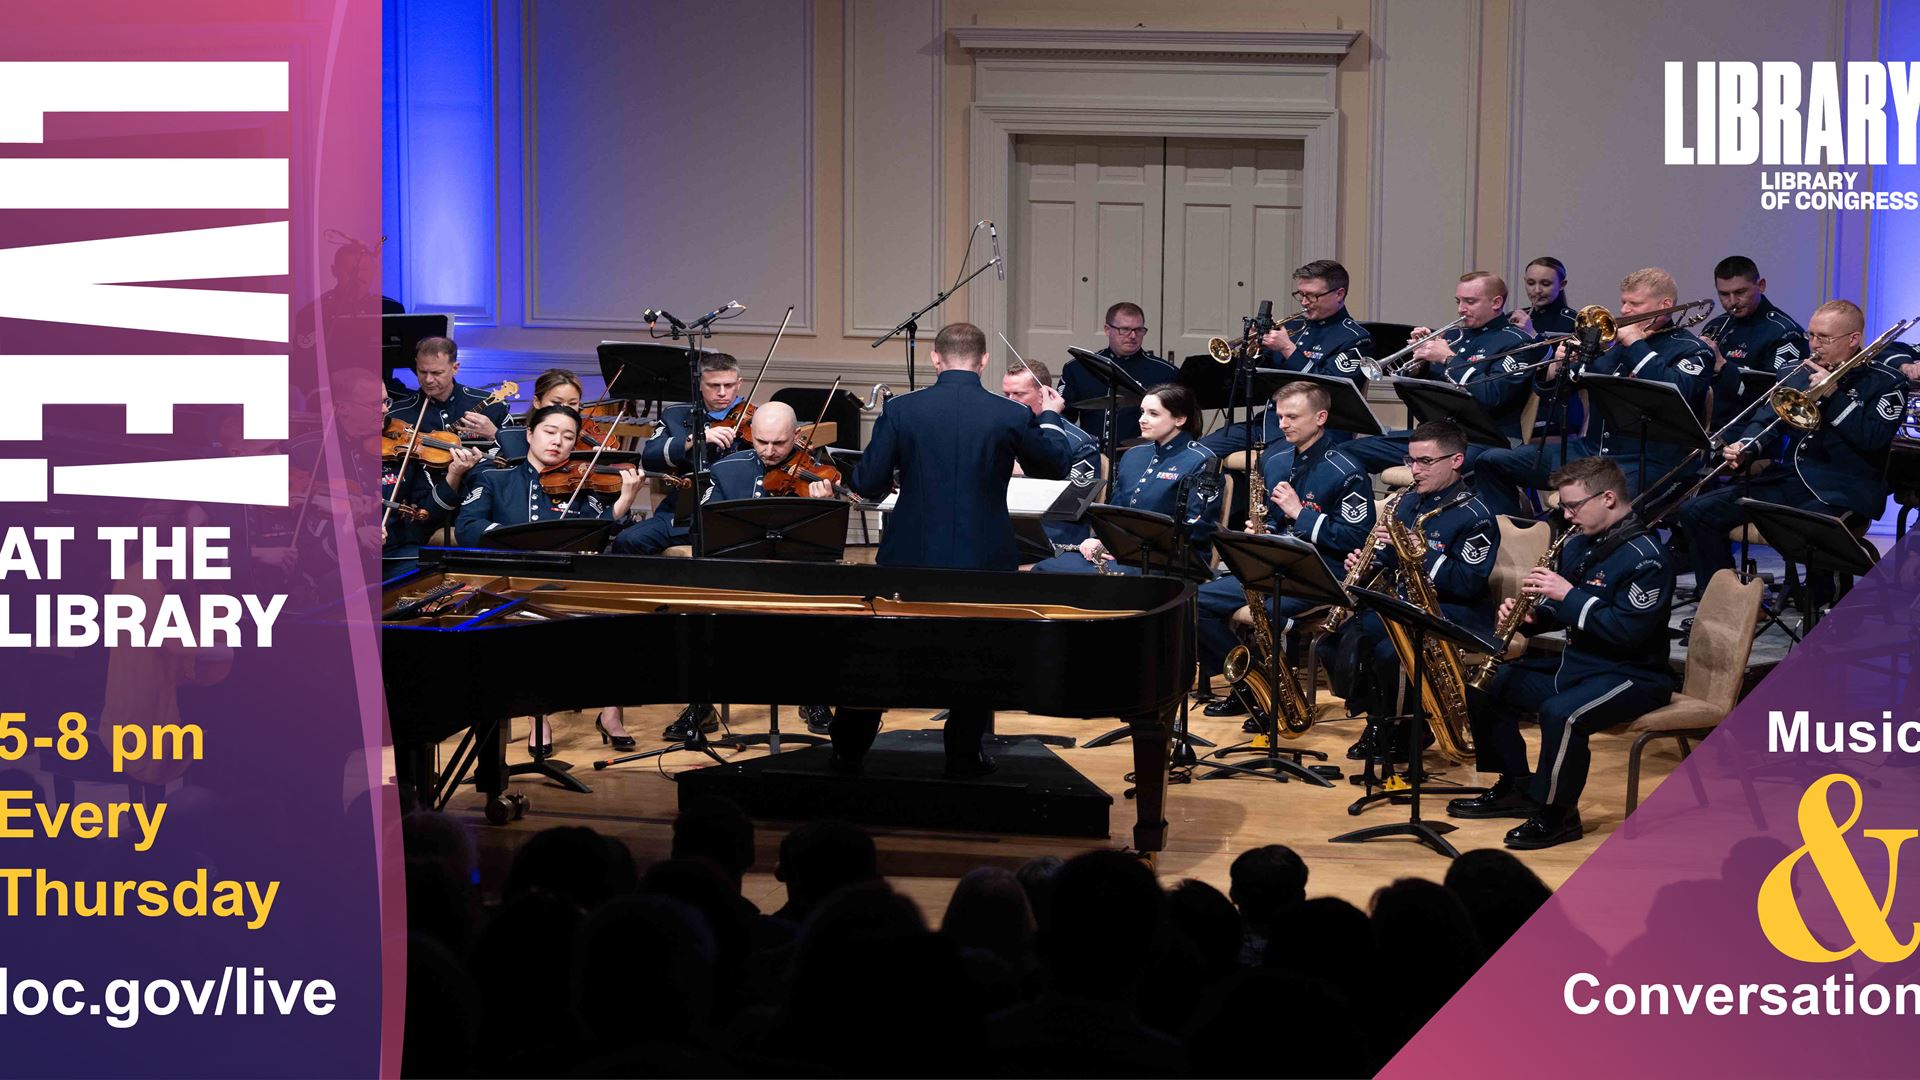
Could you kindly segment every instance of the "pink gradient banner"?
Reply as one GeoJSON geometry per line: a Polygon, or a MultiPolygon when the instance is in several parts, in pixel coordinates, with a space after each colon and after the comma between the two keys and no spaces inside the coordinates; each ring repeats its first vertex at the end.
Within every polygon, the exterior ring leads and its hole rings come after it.
{"type": "Polygon", "coordinates": [[[10,1075],[361,1075],[398,1073],[405,955],[396,804],[382,764],[383,722],[369,588],[377,578],[378,327],[380,7],[374,0],[198,0],[194,2],[13,4],[0,15],[0,367],[13,381],[0,408],[0,501],[7,504],[0,656],[8,689],[0,728],[5,937],[0,940],[0,1024],[10,1075]]]}
{"type": "MultiPolygon", "coordinates": [[[[1466,1062],[1524,1063],[1556,1077],[1677,1076],[1908,1076],[1914,1072],[1907,1029],[1920,1013],[1920,894],[1896,868],[1920,847],[1909,842],[1920,828],[1920,717],[1913,674],[1920,547],[1909,535],[1822,621],[1391,1062],[1382,1076],[1419,1077],[1452,1072],[1466,1062]]],[[[1596,754],[1626,754],[1627,737],[1595,739],[1596,754]]],[[[1619,799],[1621,792],[1589,790],[1589,799],[1619,799]]]]}

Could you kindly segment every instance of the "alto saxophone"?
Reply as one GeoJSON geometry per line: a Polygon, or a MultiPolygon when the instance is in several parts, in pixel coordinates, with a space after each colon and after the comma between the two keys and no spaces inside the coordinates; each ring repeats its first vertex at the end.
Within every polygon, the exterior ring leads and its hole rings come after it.
{"type": "MultiPolygon", "coordinates": [[[[1377,540],[1359,550],[1359,558],[1354,567],[1350,569],[1343,582],[1343,589],[1373,586],[1375,577],[1386,572],[1384,567],[1376,571],[1375,566],[1379,553],[1385,549],[1385,542],[1377,540]]],[[[1356,608],[1342,607],[1334,610],[1325,622],[1323,632],[1329,635],[1336,632],[1355,614],[1356,608]]],[[[1388,495],[1380,510],[1382,516],[1389,519],[1393,517],[1401,500],[1410,488],[1402,487],[1388,495]]]]}
{"type": "MultiPolygon", "coordinates": [[[[1538,605],[1539,596],[1522,593],[1517,595],[1505,618],[1496,626],[1494,636],[1501,646],[1501,650],[1477,665],[1468,681],[1468,685],[1477,690],[1485,690],[1505,658],[1506,651],[1517,632],[1538,605]]],[[[1566,542],[1577,530],[1569,527],[1551,542],[1536,564],[1535,568],[1550,568],[1555,567],[1560,550],[1566,542]]]]}
{"type": "MultiPolygon", "coordinates": [[[[1423,638],[1423,657],[1415,657],[1411,636],[1393,620],[1385,620],[1386,631],[1409,678],[1416,669],[1423,673],[1419,690],[1440,753],[1455,765],[1473,761],[1472,739],[1465,692],[1465,674],[1456,648],[1452,644],[1430,636],[1423,638]]],[[[1400,564],[1399,574],[1407,602],[1434,616],[1442,615],[1437,593],[1423,568],[1426,545],[1424,526],[1429,519],[1453,506],[1450,502],[1420,516],[1410,529],[1389,515],[1386,526],[1400,564]]]]}
{"type": "MultiPolygon", "coordinates": [[[[1311,728],[1313,717],[1290,671],[1280,665],[1277,685],[1269,685],[1267,676],[1276,647],[1266,609],[1266,597],[1247,588],[1245,596],[1253,625],[1251,650],[1246,644],[1237,645],[1226,655],[1222,673],[1229,679],[1234,693],[1264,725],[1272,717],[1274,729],[1284,738],[1297,738],[1311,728]],[[1276,701],[1280,709],[1277,718],[1274,712],[1276,701]]],[[[1265,485],[1256,456],[1249,468],[1249,509],[1248,532],[1267,533],[1265,485]]]]}

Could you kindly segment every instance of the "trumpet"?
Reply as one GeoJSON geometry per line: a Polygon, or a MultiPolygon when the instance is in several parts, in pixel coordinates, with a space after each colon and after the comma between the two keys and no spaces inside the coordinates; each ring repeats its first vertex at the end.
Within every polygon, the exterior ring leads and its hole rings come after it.
{"type": "Polygon", "coordinates": [[[1360,370],[1365,377],[1372,380],[1395,376],[1407,365],[1407,358],[1423,343],[1433,337],[1464,324],[1466,316],[1461,316],[1452,322],[1409,344],[1386,357],[1378,359],[1364,358],[1360,361],[1360,370]]]}
{"type": "MultiPolygon", "coordinates": [[[[1223,364],[1230,363],[1251,351],[1257,344],[1262,332],[1257,331],[1257,324],[1250,324],[1249,328],[1240,341],[1236,343],[1230,343],[1222,337],[1213,337],[1208,340],[1207,349],[1210,356],[1216,361],[1223,364]]],[[[1272,329],[1278,329],[1293,321],[1305,319],[1308,313],[1303,311],[1275,322],[1272,329]]]]}

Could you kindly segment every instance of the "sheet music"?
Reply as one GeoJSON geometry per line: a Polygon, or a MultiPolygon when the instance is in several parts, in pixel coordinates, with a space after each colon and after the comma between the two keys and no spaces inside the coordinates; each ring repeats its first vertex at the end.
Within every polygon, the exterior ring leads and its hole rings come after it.
{"type": "MultiPolygon", "coordinates": [[[[1066,480],[1049,480],[1026,477],[1012,477],[1008,489],[1008,510],[1012,515],[1040,517],[1053,507],[1070,483],[1066,480]]],[[[900,493],[896,490],[874,507],[882,512],[892,513],[900,493]]]]}

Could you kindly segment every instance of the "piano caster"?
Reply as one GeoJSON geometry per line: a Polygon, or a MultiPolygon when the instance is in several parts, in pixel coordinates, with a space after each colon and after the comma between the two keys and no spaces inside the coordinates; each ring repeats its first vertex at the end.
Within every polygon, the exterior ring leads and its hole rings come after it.
{"type": "Polygon", "coordinates": [[[489,823],[496,826],[504,825],[523,818],[530,805],[526,796],[516,793],[510,793],[490,798],[486,803],[484,814],[489,823]]]}

